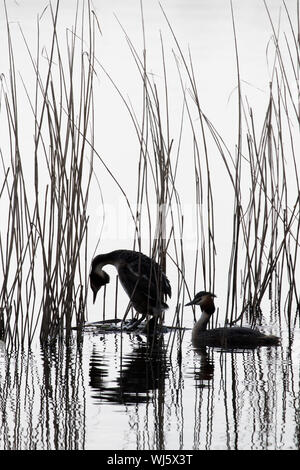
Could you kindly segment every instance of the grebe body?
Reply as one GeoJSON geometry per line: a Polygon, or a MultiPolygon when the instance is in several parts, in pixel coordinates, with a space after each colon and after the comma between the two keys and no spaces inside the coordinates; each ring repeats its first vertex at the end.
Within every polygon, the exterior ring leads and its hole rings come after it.
{"type": "Polygon", "coordinates": [[[92,261],[90,276],[90,283],[93,294],[93,299],[95,303],[97,293],[102,286],[108,283],[110,279],[107,273],[103,271],[103,267],[108,264],[114,265],[118,272],[119,279],[133,306],[138,313],[142,314],[141,319],[135,323],[135,327],[145,318],[147,314],[157,317],[169,306],[164,302],[167,296],[171,297],[171,287],[169,281],[159,265],[154,260],[139,252],[130,250],[116,250],[109,253],[96,256],[92,261]]]}
{"type": "Polygon", "coordinates": [[[204,291],[200,291],[191,302],[185,305],[199,305],[202,311],[200,319],[195,324],[192,331],[192,342],[195,347],[209,346],[213,347],[230,348],[248,348],[260,346],[264,346],[279,345],[279,337],[272,335],[266,335],[257,330],[246,327],[223,327],[211,329],[207,329],[208,322],[215,310],[214,299],[215,295],[212,293],[204,291]]]}

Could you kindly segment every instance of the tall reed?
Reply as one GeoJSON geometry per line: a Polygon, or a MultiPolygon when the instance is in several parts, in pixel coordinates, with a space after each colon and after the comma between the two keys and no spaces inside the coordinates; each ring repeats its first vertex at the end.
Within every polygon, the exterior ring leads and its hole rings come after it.
{"type": "Polygon", "coordinates": [[[283,299],[290,326],[295,323],[299,307],[299,292],[297,287],[300,193],[297,154],[299,147],[299,91],[299,26],[283,2],[290,29],[282,39],[276,31],[269,10],[265,4],[273,35],[273,65],[263,126],[258,130],[256,113],[243,94],[234,11],[232,7],[233,41],[235,46],[237,78],[237,114],[236,147],[230,149],[203,109],[191,51],[185,53],[165,12],[161,8],[172,38],[181,96],[181,112],[174,127],[172,113],[173,97],[170,92],[168,62],[163,35],[160,35],[162,80],[158,82],[149,71],[147,34],[141,1],[141,17],[143,49],[140,54],[121,25],[140,79],[142,111],[138,116],[115,81],[96,55],[96,33],[100,31],[99,23],[88,1],[81,9],[77,3],[73,30],[66,30],[66,42],[61,38],[58,1],[54,9],[50,3],[37,22],[37,49],[34,55],[22,30],[20,30],[35,78],[34,87],[29,87],[25,79],[17,75],[11,27],[6,9],[9,74],[1,77],[1,114],[6,124],[8,139],[0,148],[3,176],[0,182],[0,201],[9,208],[5,228],[1,227],[0,251],[3,280],[0,295],[0,333],[13,345],[31,343],[37,328],[43,341],[50,341],[71,329],[72,322],[84,322],[87,281],[88,201],[95,157],[100,161],[125,198],[133,223],[133,248],[145,252],[158,261],[166,272],[174,265],[177,275],[177,284],[173,291],[177,294],[173,324],[182,325],[185,291],[191,296],[186,279],[185,247],[187,230],[179,179],[184,131],[188,129],[192,145],[192,173],[189,177],[193,184],[195,197],[196,243],[193,272],[193,291],[200,287],[214,291],[216,287],[216,201],[211,154],[217,150],[232,188],[232,212],[226,216],[232,218],[231,248],[228,252],[228,272],[226,321],[237,322],[247,312],[251,323],[261,319],[261,304],[267,292],[276,295],[279,306],[283,299]],[[107,76],[124,103],[134,127],[139,144],[139,154],[136,162],[137,174],[136,199],[132,203],[121,183],[114,175],[106,158],[96,151],[94,136],[94,77],[99,67],[107,76]],[[21,138],[20,84],[25,93],[33,121],[32,170],[30,181],[21,138]],[[49,48],[41,46],[41,28],[46,16],[52,20],[52,32],[49,48]],[[146,248],[143,239],[146,233],[150,240],[146,248]],[[152,209],[154,201],[156,208],[154,216],[152,209]]]}
{"type": "Polygon", "coordinates": [[[8,212],[6,240],[1,233],[1,262],[4,279],[0,295],[0,301],[4,330],[4,337],[15,346],[26,341],[30,344],[38,327],[42,341],[51,341],[64,332],[69,335],[73,320],[78,323],[84,322],[87,270],[87,261],[86,257],[88,220],[87,205],[93,169],[93,150],[85,144],[87,140],[94,141],[93,89],[96,21],[89,4],[81,10],[77,4],[73,29],[65,31],[65,41],[61,36],[59,21],[59,1],[54,9],[50,3],[37,22],[37,44],[36,57],[32,53],[24,33],[20,30],[35,79],[34,86],[29,86],[23,78],[17,78],[11,27],[7,13],[7,30],[10,71],[9,80],[2,78],[2,98],[6,106],[6,114],[11,160],[9,168],[3,150],[1,156],[5,177],[2,187],[1,197],[8,201],[8,212]],[[27,98],[33,126],[33,142],[31,155],[25,155],[20,134],[23,121],[18,105],[20,98],[20,81],[27,98]],[[41,46],[41,27],[46,15],[52,24],[52,35],[49,48],[41,46]],[[26,164],[26,180],[24,176],[24,163],[29,160],[26,164]],[[29,165],[33,172],[28,175],[29,165]]]}
{"type": "MultiPolygon", "coordinates": [[[[185,54],[163,9],[162,10],[176,47],[175,59],[177,63],[182,93],[184,113],[187,117],[193,139],[194,157],[194,177],[196,192],[197,245],[201,251],[196,250],[194,274],[194,290],[196,290],[199,269],[197,261],[201,260],[201,283],[205,289],[215,290],[216,250],[214,228],[214,200],[210,154],[213,150],[209,142],[214,141],[233,188],[232,246],[228,267],[228,283],[226,321],[232,323],[242,319],[245,312],[250,315],[249,319],[253,324],[261,318],[261,303],[267,291],[272,292],[273,279],[277,279],[278,302],[288,287],[286,303],[290,319],[291,307],[294,298],[298,312],[298,293],[295,281],[298,268],[297,256],[299,241],[299,182],[296,149],[299,145],[298,135],[294,131],[299,123],[298,91],[299,87],[299,21],[294,26],[289,12],[284,2],[285,10],[291,30],[284,35],[286,50],[282,55],[279,37],[270,18],[274,46],[272,79],[269,85],[269,98],[262,128],[258,132],[254,111],[244,96],[242,84],[234,12],[232,7],[233,38],[236,54],[237,76],[237,108],[238,122],[236,147],[234,151],[229,148],[206,114],[202,110],[191,53],[185,54]],[[199,128],[195,126],[194,113],[198,115],[199,128]],[[293,176],[288,172],[292,166],[293,176]],[[189,94],[187,90],[186,81],[189,85],[189,94]]],[[[149,205],[149,166],[156,192],[156,201],[159,208],[162,202],[171,206],[172,197],[176,194],[176,202],[181,209],[181,197],[176,188],[177,165],[179,160],[181,135],[171,137],[168,84],[164,45],[161,39],[165,101],[159,96],[158,88],[147,68],[144,22],[142,18],[144,43],[143,57],[141,59],[125,31],[126,38],[138,69],[143,85],[143,114],[140,126],[135,115],[131,112],[140,142],[139,179],[137,203],[137,220],[139,224],[144,201],[146,209],[149,205]],[[179,142],[177,158],[173,164],[171,156],[175,141],[179,142]],[[165,192],[167,180],[172,192],[165,192]]],[[[185,215],[179,211],[179,216],[172,226],[171,233],[175,233],[176,223],[180,227],[180,246],[183,251],[185,232],[182,223],[185,215]]],[[[176,264],[184,286],[184,258],[181,267],[177,259],[176,264]]],[[[155,241],[153,247],[170,247],[170,243],[162,245],[155,241]]],[[[165,217],[156,219],[159,225],[165,217]]],[[[140,241],[141,225],[139,225],[138,237],[140,241]]],[[[149,215],[149,229],[151,233],[151,220],[149,215]]]]}

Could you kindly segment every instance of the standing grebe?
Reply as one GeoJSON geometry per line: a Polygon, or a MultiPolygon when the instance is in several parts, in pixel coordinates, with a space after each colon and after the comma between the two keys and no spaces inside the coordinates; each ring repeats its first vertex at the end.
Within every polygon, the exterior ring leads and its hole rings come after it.
{"type": "Polygon", "coordinates": [[[215,295],[209,292],[201,291],[195,295],[194,299],[185,306],[198,305],[201,307],[202,313],[200,318],[193,327],[192,334],[192,342],[195,347],[207,346],[229,348],[237,348],[262,346],[275,345],[279,345],[279,338],[273,335],[266,335],[254,329],[245,327],[224,327],[207,330],[208,321],[215,310],[214,299],[215,295]]]}
{"type": "Polygon", "coordinates": [[[169,306],[164,301],[166,296],[171,297],[171,287],[169,281],[159,265],[152,259],[145,255],[139,252],[128,250],[116,250],[109,253],[96,256],[91,262],[90,283],[93,293],[93,301],[95,301],[98,290],[110,280],[109,276],[102,268],[108,264],[114,265],[117,270],[121,284],[128,295],[133,306],[138,313],[143,315],[132,327],[136,327],[145,318],[147,314],[157,317],[169,306]]]}

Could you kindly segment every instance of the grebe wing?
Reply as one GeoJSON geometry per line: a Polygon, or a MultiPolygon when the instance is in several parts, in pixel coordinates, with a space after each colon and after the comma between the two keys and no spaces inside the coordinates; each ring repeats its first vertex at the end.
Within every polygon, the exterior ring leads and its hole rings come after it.
{"type": "Polygon", "coordinates": [[[161,289],[159,289],[159,285],[157,276],[157,272],[151,270],[139,272],[137,264],[130,263],[126,263],[118,269],[120,280],[124,288],[130,297],[136,291],[138,295],[142,295],[149,298],[149,302],[156,304],[158,299],[163,300],[163,296],[170,292],[170,289],[169,282],[166,277],[162,273],[162,280],[161,289]],[[166,292],[165,284],[169,287],[166,292]]]}
{"type": "Polygon", "coordinates": [[[153,289],[153,295],[157,295],[157,285],[160,287],[162,294],[166,295],[171,297],[171,286],[169,281],[167,277],[157,262],[145,255],[141,253],[135,252],[135,256],[128,257],[125,267],[127,267],[130,272],[135,279],[141,278],[143,284],[144,280],[146,285],[147,290],[149,290],[149,282],[151,285],[151,289],[153,289]]]}

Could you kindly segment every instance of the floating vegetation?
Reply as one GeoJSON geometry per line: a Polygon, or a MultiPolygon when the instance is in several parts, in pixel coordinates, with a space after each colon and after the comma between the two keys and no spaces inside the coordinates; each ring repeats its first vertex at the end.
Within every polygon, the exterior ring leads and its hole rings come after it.
{"type": "MultiPolygon", "coordinates": [[[[133,322],[129,320],[124,321],[124,322],[120,319],[114,319],[116,318],[93,322],[86,322],[80,326],[71,328],[74,330],[78,330],[79,329],[83,332],[108,333],[114,333],[118,332],[132,334],[130,333],[138,334],[147,335],[150,333],[147,329],[147,323],[145,322],[140,323],[133,331],[129,328],[133,322]]],[[[162,325],[159,329],[159,335],[172,332],[179,329],[177,327],[162,325]]],[[[182,330],[186,330],[186,328],[181,328],[182,330]]]]}

